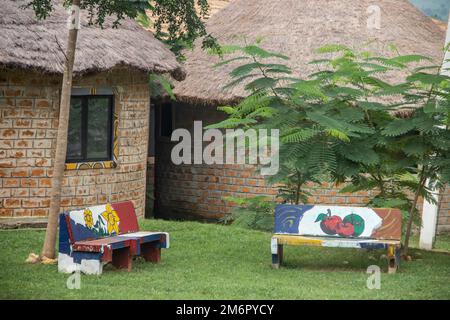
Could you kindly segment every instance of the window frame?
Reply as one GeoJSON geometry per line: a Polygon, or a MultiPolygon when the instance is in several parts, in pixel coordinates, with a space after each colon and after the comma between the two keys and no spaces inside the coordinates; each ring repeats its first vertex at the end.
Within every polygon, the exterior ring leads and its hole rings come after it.
{"type": "Polygon", "coordinates": [[[72,95],[70,99],[81,99],[81,152],[82,156],[78,159],[74,158],[69,158],[66,153],[66,164],[78,164],[82,163],[105,162],[114,161],[113,149],[114,133],[114,120],[115,100],[113,94],[102,94],[98,95],[94,94],[87,94],[83,95],[72,95]],[[107,117],[108,123],[107,122],[108,130],[107,157],[101,158],[87,158],[88,138],[88,101],[91,99],[98,99],[100,98],[108,98],[108,113],[107,117]]]}

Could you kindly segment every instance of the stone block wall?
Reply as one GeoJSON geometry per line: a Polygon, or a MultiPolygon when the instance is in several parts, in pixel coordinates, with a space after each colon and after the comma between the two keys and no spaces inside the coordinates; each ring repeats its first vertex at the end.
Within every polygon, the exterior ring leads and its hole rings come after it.
{"type": "MultiPolygon", "coordinates": [[[[0,217],[37,216],[47,216],[49,206],[53,160],[56,144],[56,135],[58,124],[59,95],[62,77],[42,74],[28,70],[16,70],[0,69],[0,217]]],[[[115,93],[115,111],[119,119],[118,131],[119,153],[117,168],[106,169],[66,170],[62,190],[62,208],[67,209],[80,208],[101,203],[133,200],[138,216],[143,217],[145,204],[146,170],[149,109],[149,92],[146,75],[141,72],[127,69],[119,69],[106,73],[74,78],[74,87],[111,87],[115,93]]]]}

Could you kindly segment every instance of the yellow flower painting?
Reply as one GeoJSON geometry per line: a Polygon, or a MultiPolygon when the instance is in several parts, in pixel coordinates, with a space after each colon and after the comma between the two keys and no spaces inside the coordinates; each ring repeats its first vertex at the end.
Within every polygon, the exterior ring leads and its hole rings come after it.
{"type": "Polygon", "coordinates": [[[89,229],[91,229],[93,226],[93,216],[91,210],[87,209],[85,210],[84,211],[84,216],[85,226],[89,229]]]}
{"type": "Polygon", "coordinates": [[[114,234],[119,234],[119,225],[120,219],[115,211],[111,206],[110,204],[106,204],[106,211],[101,214],[102,217],[106,220],[107,224],[107,230],[109,234],[116,233],[114,234]]]}

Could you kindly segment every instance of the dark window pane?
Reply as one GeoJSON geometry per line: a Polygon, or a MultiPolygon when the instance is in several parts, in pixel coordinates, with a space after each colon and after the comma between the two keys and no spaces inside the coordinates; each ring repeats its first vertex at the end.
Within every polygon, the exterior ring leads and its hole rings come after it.
{"type": "Polygon", "coordinates": [[[87,159],[109,159],[110,126],[110,99],[101,97],[102,98],[90,98],[88,101],[88,113],[87,117],[88,121],[87,126],[87,159]]]}
{"type": "Polygon", "coordinates": [[[71,96],[71,112],[69,122],[68,144],[67,159],[74,162],[96,161],[111,160],[112,128],[113,96],[71,96]]]}
{"type": "Polygon", "coordinates": [[[71,107],[69,121],[68,139],[67,154],[68,159],[82,159],[82,99],[72,97],[71,102],[71,107]]]}
{"type": "Polygon", "coordinates": [[[170,103],[166,103],[161,106],[161,136],[166,137],[171,137],[173,129],[172,109],[172,105],[170,103]]]}

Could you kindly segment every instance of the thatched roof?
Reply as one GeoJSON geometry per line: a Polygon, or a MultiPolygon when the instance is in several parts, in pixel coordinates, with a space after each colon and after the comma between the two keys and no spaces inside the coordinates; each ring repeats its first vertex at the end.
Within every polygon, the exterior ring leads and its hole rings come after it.
{"type": "MultiPolygon", "coordinates": [[[[77,45],[74,73],[78,75],[85,73],[106,71],[117,66],[126,66],[147,72],[162,73],[169,73],[177,79],[182,80],[185,74],[170,50],[150,33],[142,28],[135,22],[129,19],[122,21],[117,30],[112,28],[113,18],[107,18],[103,30],[99,27],[88,26],[87,14],[83,12],[77,45]]],[[[66,47],[68,31],[67,24],[68,13],[61,5],[57,5],[47,20],[38,21],[32,9],[23,9],[22,6],[28,2],[24,0],[0,0],[0,66],[6,67],[31,68],[50,73],[61,74],[64,68],[64,52],[66,47]]]]}
{"type": "Polygon", "coordinates": [[[229,2],[234,1],[232,0],[209,0],[208,3],[210,7],[210,16],[212,16],[217,13],[219,12],[229,4],[229,2]]]}
{"type": "MultiPolygon", "coordinates": [[[[434,58],[439,64],[442,60],[445,37],[445,31],[438,27],[434,22],[406,0],[277,0],[234,0],[220,12],[212,16],[207,23],[207,30],[218,39],[221,44],[235,44],[240,42],[239,37],[245,36],[248,42],[252,42],[258,37],[263,36],[262,47],[273,51],[280,52],[290,57],[290,67],[297,72],[297,76],[305,76],[316,70],[308,62],[319,57],[313,51],[326,44],[342,44],[356,48],[360,47],[372,40],[377,40],[364,48],[381,54],[392,55],[389,44],[395,44],[401,54],[422,54],[434,58]],[[372,5],[378,5],[381,9],[381,26],[380,30],[367,28],[368,8],[372,5]]],[[[185,67],[187,74],[186,80],[176,85],[175,92],[179,99],[186,102],[216,104],[229,103],[246,95],[241,85],[225,91],[221,88],[231,79],[227,75],[236,64],[214,69],[213,65],[221,60],[217,57],[210,56],[201,49],[201,45],[197,45],[194,50],[185,52],[187,60],[185,67]]]]}

